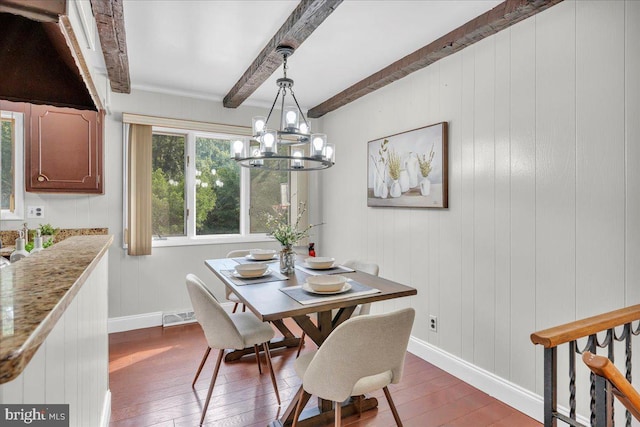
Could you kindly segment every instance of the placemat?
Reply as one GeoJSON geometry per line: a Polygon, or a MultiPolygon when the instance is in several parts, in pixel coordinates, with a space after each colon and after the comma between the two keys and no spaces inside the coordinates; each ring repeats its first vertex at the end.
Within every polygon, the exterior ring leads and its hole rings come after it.
{"type": "Polygon", "coordinates": [[[355,270],[341,265],[335,266],[329,269],[323,269],[321,270],[308,268],[300,264],[296,264],[295,268],[306,273],[313,276],[320,275],[327,275],[345,273],[354,272],[355,270]]]}
{"type": "Polygon", "coordinates": [[[274,281],[288,280],[288,276],[281,274],[277,269],[271,268],[271,274],[262,277],[256,278],[239,278],[234,276],[233,274],[236,270],[219,270],[224,275],[237,286],[248,285],[263,283],[274,281]]]}
{"type": "Polygon", "coordinates": [[[325,295],[313,294],[303,290],[301,286],[297,286],[282,288],[280,290],[299,303],[304,305],[337,300],[358,296],[378,293],[381,291],[379,290],[349,279],[348,283],[352,285],[349,291],[339,294],[333,294],[325,295]]]}

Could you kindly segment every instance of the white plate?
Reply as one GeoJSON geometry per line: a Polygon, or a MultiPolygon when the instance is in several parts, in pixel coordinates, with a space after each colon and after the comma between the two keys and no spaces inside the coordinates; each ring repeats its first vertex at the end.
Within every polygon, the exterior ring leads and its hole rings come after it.
{"type": "Polygon", "coordinates": [[[232,276],[236,278],[243,279],[256,279],[264,277],[269,275],[273,272],[268,268],[262,275],[252,276],[243,276],[238,273],[239,272],[234,271],[232,272],[232,276]]]}
{"type": "Polygon", "coordinates": [[[247,259],[253,261],[270,261],[278,258],[278,255],[276,254],[270,258],[266,259],[258,259],[253,257],[253,255],[249,254],[244,257],[247,259]]]}
{"type": "Polygon", "coordinates": [[[338,294],[346,292],[350,290],[351,289],[351,285],[349,283],[345,283],[342,288],[341,290],[328,292],[322,292],[316,291],[311,288],[308,283],[305,282],[302,286],[302,289],[306,291],[314,294],[323,295],[327,295],[338,294]]]}
{"type": "Polygon", "coordinates": [[[326,270],[335,268],[339,267],[334,263],[332,266],[326,267],[313,267],[308,264],[305,261],[303,264],[303,267],[314,270],[326,270]]]}

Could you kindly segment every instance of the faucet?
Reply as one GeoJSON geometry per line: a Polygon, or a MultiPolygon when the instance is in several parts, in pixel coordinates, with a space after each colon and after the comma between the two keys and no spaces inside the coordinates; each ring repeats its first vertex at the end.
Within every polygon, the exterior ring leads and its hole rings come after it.
{"type": "Polygon", "coordinates": [[[28,232],[29,232],[27,223],[25,222],[23,225],[22,231],[23,231],[25,241],[25,245],[27,244],[29,240],[29,236],[28,232]]]}

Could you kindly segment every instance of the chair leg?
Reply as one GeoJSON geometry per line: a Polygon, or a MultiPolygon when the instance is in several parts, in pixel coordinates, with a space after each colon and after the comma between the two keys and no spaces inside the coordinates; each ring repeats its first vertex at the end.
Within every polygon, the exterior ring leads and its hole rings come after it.
{"type": "Polygon", "coordinates": [[[299,357],[302,347],[303,347],[306,335],[307,334],[303,331],[301,335],[299,345],[297,351],[296,358],[299,357]]]}
{"type": "Polygon", "coordinates": [[[402,427],[403,425],[396,408],[391,397],[391,395],[388,389],[389,388],[385,386],[383,389],[386,398],[388,402],[395,420],[398,427],[402,427]]]}
{"type": "Polygon", "coordinates": [[[294,414],[293,423],[292,422],[292,427],[297,427],[297,422],[303,408],[303,404],[305,392],[303,387],[300,387],[300,391],[298,400],[294,414]]]}
{"type": "Polygon", "coordinates": [[[341,427],[341,410],[342,406],[341,402],[333,402],[335,410],[335,427],[341,427]]]}
{"type": "Polygon", "coordinates": [[[259,354],[259,348],[257,344],[255,346],[254,344],[254,349],[256,357],[256,361],[258,365],[259,372],[260,376],[262,374],[262,370],[261,365],[259,354]]]}
{"type": "Polygon", "coordinates": [[[238,303],[236,303],[238,302],[234,303],[234,306],[232,310],[232,313],[235,313],[238,307],[238,303]]]}
{"type": "Polygon", "coordinates": [[[212,393],[216,380],[219,370],[224,353],[224,349],[220,349],[219,352],[214,371],[208,391],[205,403],[203,409],[199,426],[203,424],[206,414],[207,409],[212,395],[212,393]]]}
{"type": "Polygon", "coordinates": [[[206,361],[211,350],[211,348],[207,347],[198,369],[192,383],[192,388],[194,388],[198,377],[201,372],[206,361]]]}
{"type": "Polygon", "coordinates": [[[278,404],[279,405],[281,405],[281,402],[278,390],[275,376],[272,364],[269,346],[268,342],[264,343],[263,342],[263,346],[266,358],[267,364],[270,374],[272,382],[276,396],[278,404]]]}
{"type": "Polygon", "coordinates": [[[246,305],[243,304],[242,307],[242,312],[246,312],[246,305]]]}

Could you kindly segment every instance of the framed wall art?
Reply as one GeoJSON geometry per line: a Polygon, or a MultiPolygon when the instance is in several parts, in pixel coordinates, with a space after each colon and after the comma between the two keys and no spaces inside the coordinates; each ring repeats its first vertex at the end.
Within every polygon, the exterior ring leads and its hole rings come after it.
{"type": "Polygon", "coordinates": [[[367,205],[373,207],[448,208],[448,180],[447,153],[448,125],[446,121],[436,124],[384,137],[368,142],[368,154],[367,205]]]}

